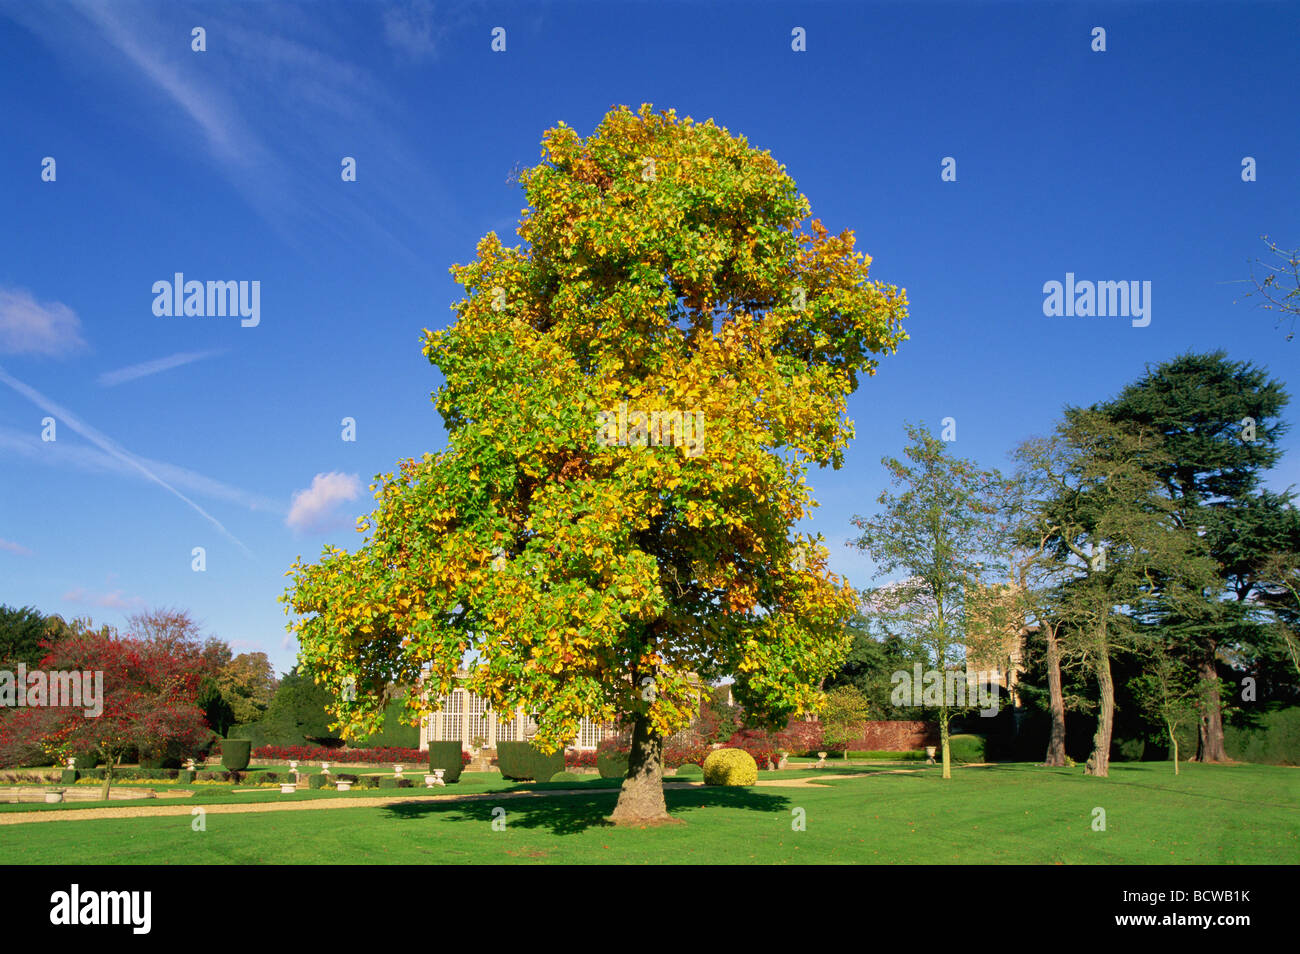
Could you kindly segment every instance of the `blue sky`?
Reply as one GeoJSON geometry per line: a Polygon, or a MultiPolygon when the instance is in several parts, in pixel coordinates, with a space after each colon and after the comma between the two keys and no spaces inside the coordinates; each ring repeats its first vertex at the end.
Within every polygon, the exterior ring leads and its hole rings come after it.
{"type": "MultiPolygon", "coordinates": [[[[1300,138],[1289,101],[1300,23],[1295,5],[1051,4],[492,4],[0,3],[0,602],[117,624],[146,606],[181,606],[240,651],[266,650],[281,671],[295,658],[278,597],[293,558],[360,542],[353,523],[372,503],[366,485],[398,460],[446,445],[429,395],[441,379],[420,353],[421,329],[446,326],[457,290],[447,273],[491,229],[508,239],[524,201],[510,171],[538,161],[541,132],[561,120],[587,135],[611,105],[650,103],[723,125],[780,160],[830,229],[854,228],[878,278],[908,289],[911,336],[849,402],[858,433],[844,469],[811,475],[821,507],[811,524],[832,542],[833,565],[861,587],[871,581],[868,561],[842,545],[884,484],[880,456],[902,450],[904,421],[957,419],[956,453],[996,467],[1022,438],[1048,430],[1064,404],[1104,400],[1152,364],[1184,351],[1223,348],[1300,388],[1300,345],[1242,295],[1265,232],[1288,248],[1300,245],[1300,138]],[[190,279],[260,281],[260,323],[243,328],[238,318],[155,317],[152,286],[179,271],[190,279]],[[1043,282],[1078,279],[1151,281],[1151,324],[1140,329],[1124,318],[1044,316],[1043,282]],[[356,157],[357,182],[340,181],[341,157],[356,157]],[[940,160],[957,159],[957,181],[940,181],[940,160]],[[1242,182],[1242,157],[1255,157],[1258,181],[1242,182]],[[792,28],[806,29],[807,52],[791,51],[792,28]],[[1093,26],[1106,28],[1106,52],[1091,51],[1093,26]],[[342,418],[356,418],[356,442],[341,441],[342,418]],[[506,28],[506,52],[489,49],[495,26],[506,28]],[[192,27],[206,29],[206,52],[191,50],[192,27]],[[57,441],[40,440],[45,416],[56,418],[57,441]],[[192,571],[193,547],[206,548],[206,571],[192,571]],[[55,158],[55,181],[41,180],[44,157],[55,158]]],[[[1293,429],[1271,486],[1300,485],[1300,429],[1293,429]]]]}

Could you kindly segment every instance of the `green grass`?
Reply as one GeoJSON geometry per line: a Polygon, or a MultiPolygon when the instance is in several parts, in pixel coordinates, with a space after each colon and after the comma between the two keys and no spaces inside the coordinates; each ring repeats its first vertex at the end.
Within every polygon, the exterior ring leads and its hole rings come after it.
{"type": "MultiPolygon", "coordinates": [[[[601,821],[613,807],[617,780],[594,780],[565,787],[590,789],[578,795],[458,803],[421,799],[416,790],[359,793],[412,795],[412,803],[384,807],[236,815],[208,814],[205,832],[193,832],[190,818],[111,819],[0,827],[0,863],[150,863],[241,864],[290,863],[767,863],[1292,864],[1300,859],[1300,771],[1287,767],[1186,765],[1176,778],[1166,763],[1113,764],[1110,779],[1089,779],[1079,769],[1048,769],[1024,764],[958,769],[947,783],[933,770],[904,775],[862,770],[855,777],[804,788],[693,789],[667,792],[670,809],[684,825],[642,830],[606,827],[601,821]],[[506,811],[506,830],[493,831],[494,807],[506,811]],[[1091,828],[1097,806],[1106,810],[1106,831],[1091,828]],[[791,830],[796,808],[804,810],[806,831],[791,830]]],[[[466,776],[457,793],[539,788],[466,776]]],[[[280,801],[312,796],[249,793],[248,800],[280,801]]]]}

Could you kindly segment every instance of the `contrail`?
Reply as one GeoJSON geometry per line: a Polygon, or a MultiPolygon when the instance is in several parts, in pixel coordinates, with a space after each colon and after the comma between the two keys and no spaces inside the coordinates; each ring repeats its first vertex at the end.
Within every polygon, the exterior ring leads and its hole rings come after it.
{"type": "Polygon", "coordinates": [[[122,448],[109,438],[82,421],[74,414],[10,375],[0,367],[0,381],[30,401],[48,414],[53,416],[108,454],[140,472],[188,505],[210,523],[225,537],[234,543],[250,557],[254,558],[253,553],[215,518],[197,504],[154,473],[129,452],[122,448]]]}

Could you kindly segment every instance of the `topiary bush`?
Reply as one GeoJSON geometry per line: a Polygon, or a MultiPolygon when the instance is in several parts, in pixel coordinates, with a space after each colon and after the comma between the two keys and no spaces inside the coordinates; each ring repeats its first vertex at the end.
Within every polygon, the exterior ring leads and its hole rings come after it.
{"type": "Polygon", "coordinates": [[[188,784],[193,782],[195,778],[196,772],[189,770],[182,770],[178,772],[177,777],[178,782],[184,784],[188,784]]]}
{"type": "Polygon", "coordinates": [[[577,773],[566,771],[555,773],[549,780],[551,782],[575,782],[582,781],[583,776],[577,773]]]}
{"type": "Polygon", "coordinates": [[[703,774],[703,770],[699,765],[692,763],[687,763],[676,768],[675,777],[701,777],[703,774]]]}
{"type": "Polygon", "coordinates": [[[80,774],[74,769],[64,769],[61,774],[61,784],[75,784],[80,774]]]}
{"type": "Polygon", "coordinates": [[[548,780],[555,774],[564,770],[564,752],[562,748],[552,753],[543,753],[531,743],[523,742],[499,742],[497,746],[497,757],[498,767],[503,777],[512,780],[530,780],[543,781],[548,780]]]}
{"type": "MultiPolygon", "coordinates": [[[[985,753],[986,741],[984,735],[970,734],[957,734],[949,737],[949,752],[951,761],[966,763],[976,763],[986,761],[985,753]]],[[[936,754],[941,757],[941,752],[936,754]]]]}
{"type": "Polygon", "coordinates": [[[430,772],[436,769],[444,770],[443,780],[449,784],[458,782],[464,767],[462,744],[458,741],[430,741],[429,745],[428,754],[430,772]]]}
{"type": "Polygon", "coordinates": [[[703,770],[705,785],[730,786],[746,786],[756,784],[758,775],[757,763],[749,753],[740,749],[723,748],[714,751],[706,758],[703,770]]]}
{"type": "Polygon", "coordinates": [[[242,771],[248,767],[251,753],[251,744],[249,740],[233,739],[223,739],[221,746],[221,754],[222,764],[225,769],[234,772],[242,771]]]}

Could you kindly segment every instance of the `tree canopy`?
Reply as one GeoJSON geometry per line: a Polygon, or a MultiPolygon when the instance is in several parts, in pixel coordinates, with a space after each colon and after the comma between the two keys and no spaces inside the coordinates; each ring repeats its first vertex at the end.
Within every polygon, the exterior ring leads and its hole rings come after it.
{"type": "Polygon", "coordinates": [[[446,693],[460,665],[470,665],[469,689],[488,698],[494,710],[537,713],[539,744],[554,747],[574,737],[582,716],[626,721],[634,726],[629,775],[615,818],[663,816],[659,740],[689,723],[695,708],[688,673],[710,680],[734,674],[736,697],[753,716],[773,720],[814,706],[820,681],[842,658],[848,644],[841,623],[855,608],[852,591],[826,568],[826,547],[792,530],[814,504],[805,477],[810,466],[839,466],[854,429],[845,414],[846,397],[904,337],[905,293],[871,279],[852,232],[830,234],[777,160],[717,125],[643,107],[614,109],[586,139],[562,123],[544,133],[542,162],[520,176],[527,202],[514,248],[489,233],[472,263],[451,269],[464,291],[449,329],[425,332],[424,352],[445,378],[433,397],[448,434],[448,446],[380,476],[366,540],[354,553],[327,547],[316,564],[294,563],[287,599],[305,666],[339,695],[355,680],[356,698],[337,705],[338,722],[349,737],[374,730],[392,683],[446,693]]]}

